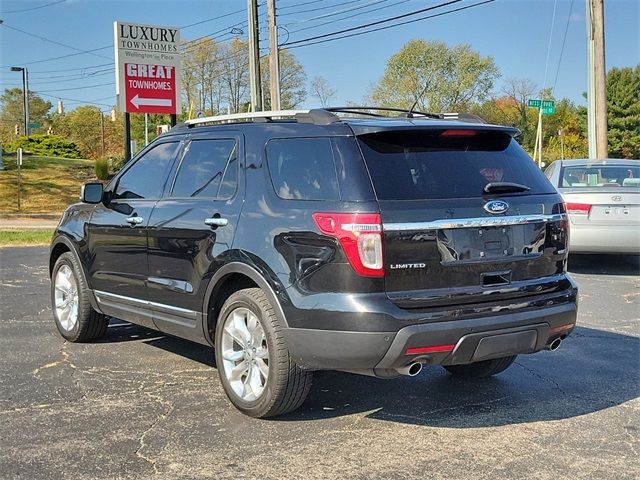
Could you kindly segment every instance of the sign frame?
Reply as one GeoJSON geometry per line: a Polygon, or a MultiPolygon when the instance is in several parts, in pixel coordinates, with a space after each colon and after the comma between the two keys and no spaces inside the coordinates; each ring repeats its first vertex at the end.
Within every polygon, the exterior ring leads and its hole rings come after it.
{"type": "Polygon", "coordinates": [[[175,114],[181,113],[181,58],[180,29],[175,27],[141,24],[129,22],[114,21],[114,32],[116,92],[117,107],[120,112],[132,113],[175,114]]]}

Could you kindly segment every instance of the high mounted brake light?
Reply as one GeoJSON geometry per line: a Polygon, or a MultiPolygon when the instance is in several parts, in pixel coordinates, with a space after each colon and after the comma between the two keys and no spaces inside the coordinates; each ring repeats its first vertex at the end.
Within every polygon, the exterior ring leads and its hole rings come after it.
{"type": "Polygon", "coordinates": [[[374,213],[314,213],[313,218],[317,226],[322,233],[336,238],[340,243],[350,264],[356,273],[363,276],[376,277],[384,277],[382,242],[382,228],[380,214],[374,213]]]}
{"type": "Polygon", "coordinates": [[[442,137],[466,137],[475,136],[477,132],[475,130],[467,129],[449,129],[444,131],[439,135],[442,137]]]}

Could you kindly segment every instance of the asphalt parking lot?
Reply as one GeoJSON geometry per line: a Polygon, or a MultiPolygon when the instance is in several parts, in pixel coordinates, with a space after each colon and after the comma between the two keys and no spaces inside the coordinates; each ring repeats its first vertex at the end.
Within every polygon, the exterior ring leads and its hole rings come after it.
{"type": "Polygon", "coordinates": [[[640,377],[640,264],[637,257],[572,257],[570,267],[581,289],[579,327],[558,351],[520,357],[515,365],[498,377],[483,381],[456,381],[439,368],[427,368],[417,377],[387,381],[334,372],[318,374],[309,398],[299,411],[279,419],[257,420],[243,416],[230,406],[219,383],[211,349],[113,320],[106,339],[94,344],[68,344],[58,335],[50,313],[46,247],[0,249],[0,477],[5,478],[207,478],[347,478],[351,479],[436,478],[634,479],[640,477],[640,377]]]}

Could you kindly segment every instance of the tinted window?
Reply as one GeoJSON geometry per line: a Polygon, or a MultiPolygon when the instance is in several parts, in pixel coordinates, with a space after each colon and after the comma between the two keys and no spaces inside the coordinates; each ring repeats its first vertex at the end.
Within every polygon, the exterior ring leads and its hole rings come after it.
{"type": "Polygon", "coordinates": [[[179,145],[177,142],[158,144],[141,157],[129,168],[124,173],[119,179],[116,190],[114,195],[114,199],[121,198],[136,198],[151,199],[160,198],[165,184],[170,166],[179,145]]]}
{"type": "Polygon", "coordinates": [[[232,139],[216,139],[214,140],[194,140],[188,145],[178,171],[171,196],[176,197],[230,197],[235,192],[237,181],[236,142],[232,139]]]}
{"type": "Polygon", "coordinates": [[[392,131],[358,137],[370,172],[378,199],[428,199],[481,197],[488,182],[514,182],[531,187],[527,194],[554,193],[553,189],[547,179],[523,150],[509,135],[498,132],[485,132],[469,130],[425,130],[419,131],[392,131]]]}
{"type": "Polygon", "coordinates": [[[336,200],[340,198],[338,183],[331,142],[329,138],[297,138],[295,139],[274,139],[267,144],[267,160],[272,183],[277,195],[284,199],[317,200],[336,200]]]}
{"type": "Polygon", "coordinates": [[[631,187],[640,188],[640,165],[615,165],[613,166],[578,166],[564,167],[562,171],[562,182],[561,184],[563,188],[600,187],[631,187]]]}

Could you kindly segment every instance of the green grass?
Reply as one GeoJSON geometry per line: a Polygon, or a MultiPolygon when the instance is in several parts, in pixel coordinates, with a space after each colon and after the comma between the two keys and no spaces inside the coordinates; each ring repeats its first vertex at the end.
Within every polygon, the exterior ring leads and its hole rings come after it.
{"type": "Polygon", "coordinates": [[[0,230],[0,247],[11,246],[24,246],[49,245],[54,230],[42,230],[30,229],[28,230],[0,230]]]}
{"type": "MultiPolygon", "coordinates": [[[[25,156],[21,170],[22,182],[21,213],[57,213],[63,211],[68,205],[77,201],[82,184],[94,177],[94,162],[90,160],[82,160],[35,156],[25,156]]],[[[17,202],[17,169],[15,156],[4,155],[5,170],[0,172],[0,213],[18,213],[17,202]]]]}

